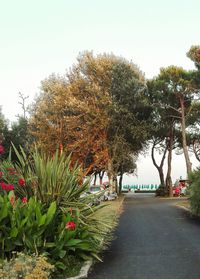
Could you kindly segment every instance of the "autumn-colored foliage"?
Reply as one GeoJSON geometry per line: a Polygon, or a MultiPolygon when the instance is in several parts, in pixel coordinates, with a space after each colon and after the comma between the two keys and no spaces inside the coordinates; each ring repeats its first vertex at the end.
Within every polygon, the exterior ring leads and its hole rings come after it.
{"type": "Polygon", "coordinates": [[[97,170],[106,169],[110,176],[116,176],[119,168],[124,158],[135,152],[141,150],[143,142],[147,139],[146,126],[146,122],[150,112],[145,109],[146,105],[144,98],[146,88],[144,76],[134,64],[127,61],[121,57],[106,54],[94,56],[93,53],[85,52],[78,56],[77,62],[68,72],[66,76],[62,77],[53,75],[42,82],[42,91],[33,108],[30,123],[31,131],[40,147],[50,153],[54,153],[59,148],[61,152],[71,153],[72,163],[77,162],[82,165],[84,175],[97,170]]]}

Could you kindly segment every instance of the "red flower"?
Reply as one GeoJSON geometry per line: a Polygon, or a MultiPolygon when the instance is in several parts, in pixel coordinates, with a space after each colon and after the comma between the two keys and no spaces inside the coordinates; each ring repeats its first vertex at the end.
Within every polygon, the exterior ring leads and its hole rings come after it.
{"type": "Polygon", "coordinates": [[[25,203],[23,204],[27,203],[28,199],[25,197],[22,198],[22,203],[25,203]]]}
{"type": "Polygon", "coordinates": [[[7,188],[6,184],[3,182],[0,183],[2,190],[6,190],[7,188]]]}
{"type": "Polygon", "coordinates": [[[7,184],[7,188],[9,191],[14,190],[14,185],[11,184],[7,184]]]}
{"type": "Polygon", "coordinates": [[[9,191],[14,190],[14,185],[10,184],[6,184],[5,182],[2,182],[0,183],[2,190],[9,191]]]}
{"type": "Polygon", "coordinates": [[[21,186],[24,186],[25,184],[25,180],[21,178],[21,179],[18,180],[18,184],[21,186]]]}
{"type": "Polygon", "coordinates": [[[70,221],[66,223],[65,228],[69,230],[75,230],[76,228],[76,223],[72,222],[74,221],[70,221]]]}
{"type": "Polygon", "coordinates": [[[4,149],[3,145],[0,144],[0,155],[4,153],[4,149]]]}
{"type": "Polygon", "coordinates": [[[0,178],[2,178],[3,174],[3,172],[0,172],[0,178]]]}

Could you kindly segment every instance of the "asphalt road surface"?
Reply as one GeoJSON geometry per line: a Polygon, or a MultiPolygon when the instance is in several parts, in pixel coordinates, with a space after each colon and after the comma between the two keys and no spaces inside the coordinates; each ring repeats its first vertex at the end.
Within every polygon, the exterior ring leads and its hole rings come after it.
{"type": "Polygon", "coordinates": [[[121,216],[118,228],[115,233],[115,239],[108,250],[103,253],[103,263],[98,263],[94,265],[89,274],[88,279],[200,279],[200,222],[197,218],[192,218],[189,214],[182,209],[175,206],[177,200],[164,199],[155,198],[150,194],[134,194],[128,193],[124,202],[124,211],[121,216]]]}

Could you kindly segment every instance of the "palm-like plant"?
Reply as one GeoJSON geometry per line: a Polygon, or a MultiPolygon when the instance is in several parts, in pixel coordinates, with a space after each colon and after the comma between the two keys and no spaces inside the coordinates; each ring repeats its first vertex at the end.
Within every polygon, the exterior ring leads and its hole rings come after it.
{"type": "MultiPolygon", "coordinates": [[[[95,195],[87,195],[89,196],[82,195],[88,190],[90,181],[88,178],[84,182],[81,176],[81,169],[79,165],[71,166],[70,156],[66,156],[64,153],[60,154],[57,152],[51,157],[42,152],[39,152],[37,148],[28,157],[21,147],[20,151],[13,147],[18,159],[15,165],[15,168],[19,174],[23,177],[26,182],[24,186],[16,186],[16,193],[20,196],[24,197],[24,196],[28,197],[33,196],[47,206],[48,206],[55,200],[59,209],[59,210],[65,213],[70,211],[73,213],[79,211],[79,222],[86,227],[88,232],[91,236],[91,240],[97,252],[102,248],[102,239],[109,241],[108,232],[110,232],[113,226],[113,222],[106,218],[106,216],[102,219],[102,215],[96,214],[106,205],[91,206],[94,196],[95,195]]],[[[97,253],[91,253],[96,257],[98,258],[97,253]]]]}

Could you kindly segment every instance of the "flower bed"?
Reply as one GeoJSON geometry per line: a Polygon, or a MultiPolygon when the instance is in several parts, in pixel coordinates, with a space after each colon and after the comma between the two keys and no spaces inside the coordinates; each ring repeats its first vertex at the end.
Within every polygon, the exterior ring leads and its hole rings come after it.
{"type": "Polygon", "coordinates": [[[14,148],[18,158],[18,162],[14,164],[9,160],[2,160],[0,166],[0,229],[1,233],[0,242],[1,249],[0,259],[12,260],[12,252],[14,251],[37,256],[44,255],[50,263],[55,267],[54,274],[54,278],[59,278],[61,274],[67,274],[67,268],[69,272],[69,264],[74,261],[79,262],[83,260],[87,260],[93,257],[99,259],[98,253],[101,249],[101,241],[113,224],[108,220],[104,220],[98,216],[97,212],[101,211],[104,205],[94,206],[90,206],[92,197],[81,197],[84,192],[89,188],[89,180],[80,185],[80,168],[71,166],[70,157],[56,153],[53,157],[49,157],[36,149],[29,157],[21,150],[20,152],[14,148]]]}

